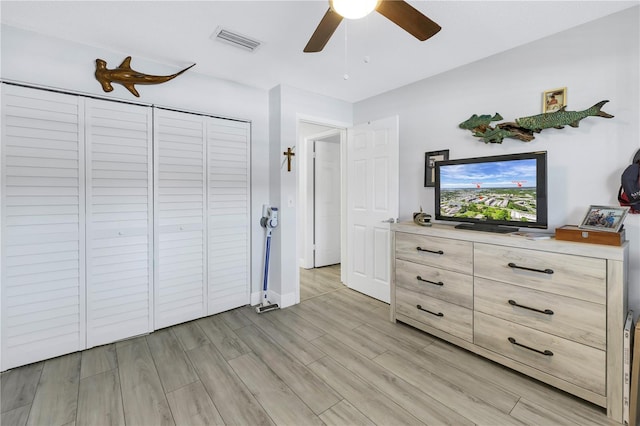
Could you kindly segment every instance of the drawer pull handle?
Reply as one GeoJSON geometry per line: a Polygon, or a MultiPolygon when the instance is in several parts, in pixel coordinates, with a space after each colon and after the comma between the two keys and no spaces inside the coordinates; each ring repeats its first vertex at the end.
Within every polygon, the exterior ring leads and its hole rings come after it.
{"type": "Polygon", "coordinates": [[[424,249],[418,246],[416,249],[418,251],[426,252],[442,255],[445,253],[441,250],[436,250],[438,251],[432,250],[424,249]]]}
{"type": "Polygon", "coordinates": [[[513,344],[524,348],[543,355],[548,356],[552,356],[554,355],[552,351],[548,350],[541,351],[531,347],[518,343],[515,338],[509,337],[508,338],[509,342],[513,344]]]}
{"type": "Polygon", "coordinates": [[[538,269],[521,266],[518,265],[512,262],[508,263],[509,268],[519,269],[537,272],[548,274],[552,274],[555,272],[551,269],[547,269],[549,268],[542,270],[543,269],[538,269]]]}
{"type": "Polygon", "coordinates": [[[548,315],[553,315],[554,313],[552,310],[548,309],[542,310],[522,305],[518,304],[516,301],[512,300],[507,300],[510,305],[519,307],[525,309],[541,313],[548,315]]]}
{"type": "Polygon", "coordinates": [[[444,316],[444,314],[440,312],[436,313],[423,308],[421,305],[416,305],[416,308],[420,310],[428,313],[435,316],[442,317],[444,316]]]}
{"type": "Polygon", "coordinates": [[[435,285],[439,286],[443,286],[444,284],[444,283],[440,281],[441,282],[436,282],[424,279],[420,276],[418,276],[415,278],[419,281],[435,285]]]}

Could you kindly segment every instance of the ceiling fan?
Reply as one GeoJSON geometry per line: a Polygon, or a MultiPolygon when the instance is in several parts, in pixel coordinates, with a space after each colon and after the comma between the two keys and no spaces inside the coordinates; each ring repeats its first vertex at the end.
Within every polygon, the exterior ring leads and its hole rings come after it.
{"type": "Polygon", "coordinates": [[[440,26],[403,0],[329,0],[330,7],[324,16],[304,49],[304,53],[320,52],[329,40],[341,22],[343,18],[356,19],[366,16],[374,10],[381,14],[421,41],[428,39],[441,30],[440,26]]]}

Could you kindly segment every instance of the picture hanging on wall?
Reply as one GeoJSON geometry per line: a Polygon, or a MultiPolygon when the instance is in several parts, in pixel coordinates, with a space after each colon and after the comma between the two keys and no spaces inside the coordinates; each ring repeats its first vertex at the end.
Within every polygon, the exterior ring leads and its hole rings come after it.
{"type": "Polygon", "coordinates": [[[441,150],[439,151],[425,152],[425,166],[424,187],[435,187],[435,162],[449,159],[449,150],[441,150]]]}
{"type": "Polygon", "coordinates": [[[543,93],[543,104],[542,113],[549,113],[559,111],[562,107],[567,105],[567,87],[549,90],[548,90],[543,93]]]}
{"type": "Polygon", "coordinates": [[[587,229],[610,232],[619,232],[622,226],[629,209],[628,207],[599,206],[595,205],[591,205],[581,224],[577,227],[581,229],[587,229]]]}

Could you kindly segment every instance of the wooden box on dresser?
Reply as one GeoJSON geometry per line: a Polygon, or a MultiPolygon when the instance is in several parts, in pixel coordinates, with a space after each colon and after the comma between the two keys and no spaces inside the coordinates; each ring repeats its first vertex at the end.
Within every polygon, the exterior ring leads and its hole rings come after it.
{"type": "Polygon", "coordinates": [[[533,240],[501,234],[456,229],[452,226],[435,224],[430,227],[418,226],[411,222],[392,225],[392,259],[391,320],[403,322],[546,383],[606,408],[610,418],[622,423],[623,397],[623,330],[627,307],[627,279],[628,241],[619,247],[553,240],[533,240]]]}

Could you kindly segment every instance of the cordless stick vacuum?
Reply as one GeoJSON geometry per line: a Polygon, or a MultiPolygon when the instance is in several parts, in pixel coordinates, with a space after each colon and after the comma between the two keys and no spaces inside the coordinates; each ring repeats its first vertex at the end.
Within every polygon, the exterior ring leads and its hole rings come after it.
{"type": "Polygon", "coordinates": [[[260,220],[260,225],[266,229],[265,252],[265,257],[263,283],[262,299],[260,305],[256,306],[256,311],[258,314],[274,310],[279,308],[278,304],[270,303],[267,296],[268,286],[269,259],[272,234],[272,230],[278,227],[278,209],[275,207],[271,207],[264,205],[262,217],[260,220]]]}

